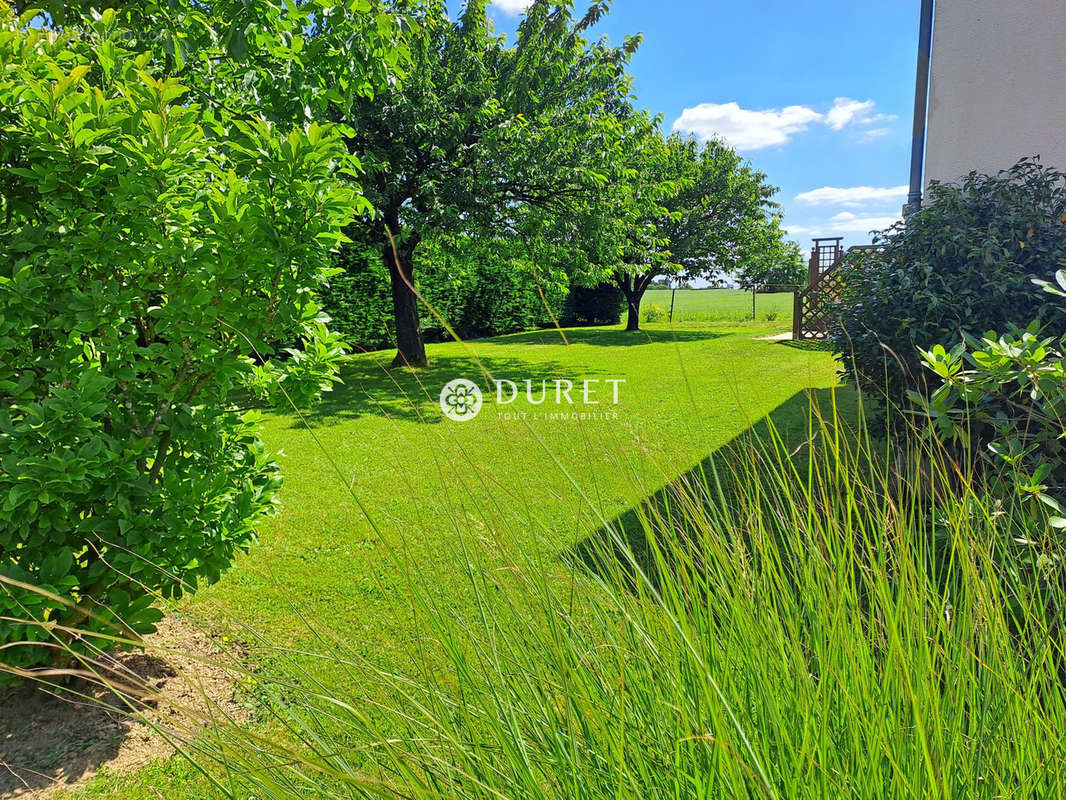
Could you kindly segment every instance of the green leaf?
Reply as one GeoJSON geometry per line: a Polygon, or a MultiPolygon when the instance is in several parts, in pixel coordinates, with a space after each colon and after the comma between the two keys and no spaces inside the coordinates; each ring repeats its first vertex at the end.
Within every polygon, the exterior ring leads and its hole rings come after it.
{"type": "Polygon", "coordinates": [[[53,97],[57,100],[61,98],[78,82],[89,72],[91,66],[83,64],[76,67],[65,77],[58,82],[53,91],[53,97]]]}

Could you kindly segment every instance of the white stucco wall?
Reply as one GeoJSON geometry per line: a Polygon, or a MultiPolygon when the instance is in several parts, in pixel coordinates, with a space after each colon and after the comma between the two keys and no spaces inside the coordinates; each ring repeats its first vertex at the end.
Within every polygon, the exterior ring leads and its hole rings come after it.
{"type": "Polygon", "coordinates": [[[1066,0],[936,0],[926,156],[926,179],[953,180],[975,169],[989,174],[1008,167],[1023,156],[1040,155],[1043,162],[1066,172],[1066,0]]]}

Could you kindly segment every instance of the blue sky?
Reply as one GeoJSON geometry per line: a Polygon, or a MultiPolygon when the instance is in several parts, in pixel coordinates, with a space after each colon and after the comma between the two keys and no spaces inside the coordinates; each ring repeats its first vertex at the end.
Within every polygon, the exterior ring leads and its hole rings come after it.
{"type": "MultiPolygon", "coordinates": [[[[812,235],[844,236],[847,244],[869,243],[869,230],[883,228],[897,219],[906,197],[920,0],[616,0],[610,13],[596,30],[619,43],[626,34],[644,33],[644,41],[631,64],[638,104],[663,115],[665,130],[678,129],[703,137],[720,134],[781,188],[778,196],[791,237],[808,247],[812,235]]],[[[500,30],[512,31],[527,0],[493,0],[492,16],[500,30]]]]}

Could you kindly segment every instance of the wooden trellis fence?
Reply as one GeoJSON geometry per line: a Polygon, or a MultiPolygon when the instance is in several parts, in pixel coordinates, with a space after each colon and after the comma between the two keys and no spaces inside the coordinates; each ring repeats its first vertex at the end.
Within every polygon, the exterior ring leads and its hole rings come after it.
{"type": "Polygon", "coordinates": [[[842,265],[847,255],[853,252],[881,249],[876,245],[857,246],[844,250],[841,237],[815,239],[809,263],[808,286],[796,293],[794,298],[793,339],[825,339],[828,333],[829,315],[833,304],[839,300],[842,288],[842,265]]]}

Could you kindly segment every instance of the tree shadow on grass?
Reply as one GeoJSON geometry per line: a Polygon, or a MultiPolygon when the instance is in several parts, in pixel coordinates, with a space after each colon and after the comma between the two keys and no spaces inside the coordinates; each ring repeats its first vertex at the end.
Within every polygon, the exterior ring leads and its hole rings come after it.
{"type": "Polygon", "coordinates": [[[852,388],[835,389],[808,389],[797,393],[763,419],[634,507],[626,511],[562,554],[565,562],[611,583],[619,583],[631,590],[635,589],[636,567],[655,584],[658,570],[651,543],[660,537],[692,542],[692,532],[706,527],[723,505],[731,505],[737,494],[738,474],[758,474],[758,467],[750,466],[762,460],[765,468],[774,469],[776,464],[784,462],[796,471],[793,480],[804,481],[808,473],[807,446],[811,439],[811,418],[832,418],[834,407],[841,422],[849,426],[857,416],[856,394],[852,388]]]}
{"type": "MultiPolygon", "coordinates": [[[[537,388],[542,380],[592,378],[604,372],[582,364],[580,375],[575,375],[573,366],[548,361],[489,355],[487,346],[544,345],[565,345],[559,330],[547,329],[477,340],[477,353],[431,357],[429,367],[420,369],[391,369],[392,350],[384,350],[361,354],[341,369],[342,382],[325,394],[319,404],[292,424],[301,428],[304,420],[314,423],[329,423],[374,415],[410,422],[438,423],[442,421],[439,405],[439,394],[445,383],[458,378],[473,380],[487,393],[486,403],[494,389],[489,377],[512,380],[520,385],[530,379],[537,388]]],[[[730,334],[705,330],[659,330],[628,332],[612,328],[563,329],[568,343],[615,347],[662,343],[710,341],[730,334]]]]}
{"type": "Polygon", "coordinates": [[[828,341],[821,339],[786,339],[777,343],[783,346],[805,351],[822,351],[831,352],[834,346],[828,341]]]}
{"type": "Polygon", "coordinates": [[[293,427],[303,427],[303,421],[328,424],[373,415],[410,422],[439,423],[444,419],[439,404],[440,390],[450,381],[461,378],[473,381],[481,388],[486,405],[494,400],[495,387],[491,379],[509,379],[522,387],[522,381],[532,380],[535,392],[539,393],[541,381],[551,381],[561,379],[593,378],[602,372],[582,364],[580,376],[575,376],[573,366],[550,361],[535,361],[510,357],[462,355],[433,357],[427,369],[390,369],[392,352],[359,356],[341,370],[342,383],[334,386],[314,409],[293,422],[293,427]]]}
{"type": "MultiPolygon", "coordinates": [[[[621,330],[615,327],[608,328],[589,328],[561,329],[569,344],[582,344],[609,347],[626,347],[630,346],[679,342],[686,343],[712,340],[730,335],[728,332],[696,329],[657,329],[633,331],[621,330]]],[[[558,329],[545,329],[501,337],[488,341],[492,343],[505,345],[518,344],[561,345],[565,343],[558,329]]]]}

